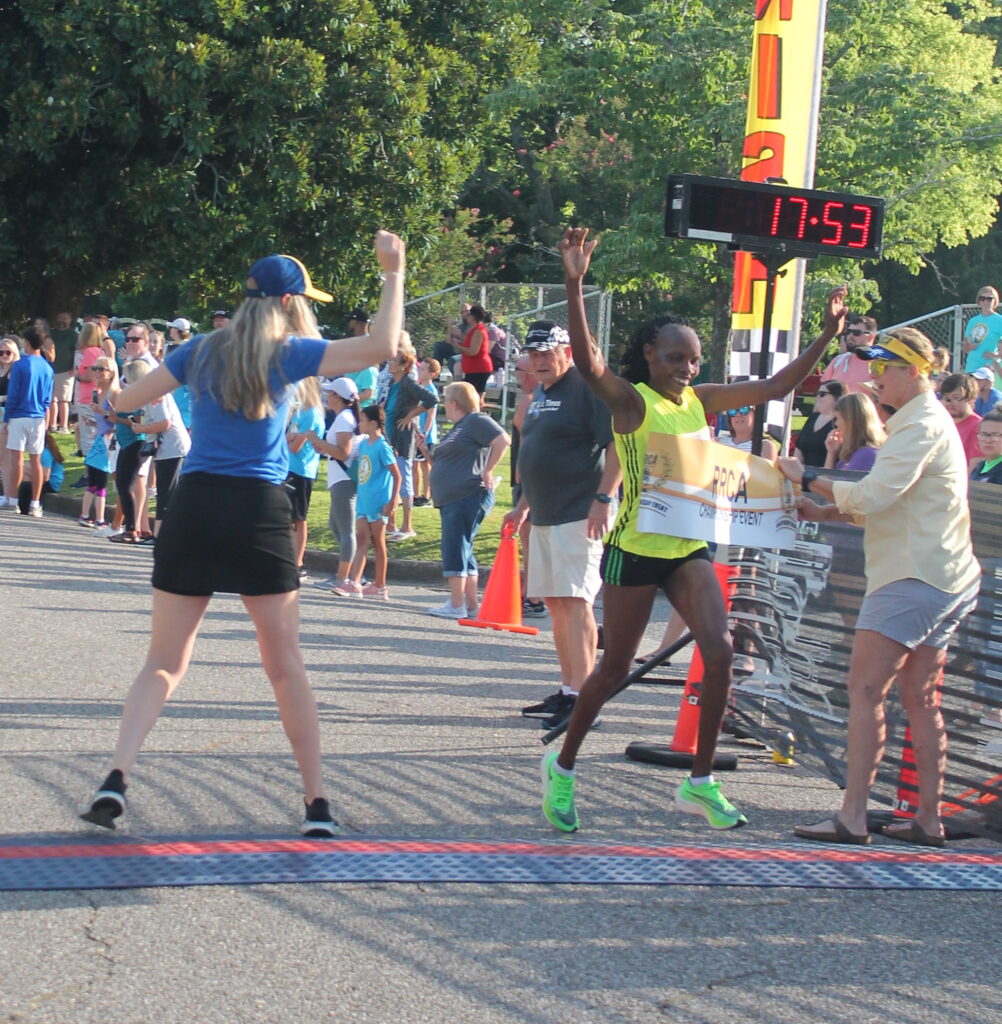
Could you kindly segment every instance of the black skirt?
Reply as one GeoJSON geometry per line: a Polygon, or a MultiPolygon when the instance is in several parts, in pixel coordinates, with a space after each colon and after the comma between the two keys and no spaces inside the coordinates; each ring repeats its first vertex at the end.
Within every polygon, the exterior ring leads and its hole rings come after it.
{"type": "Polygon", "coordinates": [[[291,528],[291,504],[286,486],[256,479],[193,472],[179,479],[155,544],[152,583],[156,589],[184,596],[207,596],[217,592],[254,596],[287,592],[299,589],[298,567],[294,558],[291,528]]]}

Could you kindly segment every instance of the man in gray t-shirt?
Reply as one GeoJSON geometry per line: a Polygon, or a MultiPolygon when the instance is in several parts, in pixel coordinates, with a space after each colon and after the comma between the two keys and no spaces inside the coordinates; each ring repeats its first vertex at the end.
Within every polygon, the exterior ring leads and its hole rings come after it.
{"type": "Polygon", "coordinates": [[[549,729],[569,718],[579,688],[594,667],[598,640],[592,605],[600,587],[601,538],[609,528],[614,492],[621,476],[614,451],[610,412],[585,384],[573,366],[566,330],[543,320],[530,326],[523,349],[538,382],[523,422],[517,468],[523,492],[516,506],[504,519],[517,531],[530,513],[533,526],[527,561],[527,593],[544,597],[553,622],[553,635],[560,665],[562,688],[540,703],[523,708],[524,716],[542,718],[549,729]]]}

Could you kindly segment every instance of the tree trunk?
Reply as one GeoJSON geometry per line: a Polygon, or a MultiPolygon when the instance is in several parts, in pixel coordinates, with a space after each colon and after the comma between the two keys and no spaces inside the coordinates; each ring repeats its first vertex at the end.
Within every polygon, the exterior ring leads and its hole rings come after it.
{"type": "Polygon", "coordinates": [[[721,247],[718,258],[722,273],[714,286],[709,381],[716,383],[725,383],[728,377],[730,358],[730,340],[731,306],[733,282],[733,253],[721,247]]]}

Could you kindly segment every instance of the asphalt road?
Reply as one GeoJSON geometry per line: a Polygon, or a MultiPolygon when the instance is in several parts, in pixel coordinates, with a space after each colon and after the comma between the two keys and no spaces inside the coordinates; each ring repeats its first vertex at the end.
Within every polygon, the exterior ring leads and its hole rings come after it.
{"type": "MultiPolygon", "coordinates": [[[[0,1021],[119,1024],[222,1022],[549,1022],[917,1024],[1001,1021],[998,894],[727,887],[467,884],[339,883],[0,893],[0,1021]]],[[[304,588],[302,644],[321,708],[327,772],[339,816],[351,835],[381,837],[551,840],[556,837],[538,811],[539,730],[517,710],[552,691],[557,676],[550,638],[469,629],[422,614],[444,598],[438,583],[393,581],[391,602],[345,601],[304,588]]],[[[56,515],[40,520],[0,517],[0,592],[3,680],[0,690],[0,837],[75,839],[86,829],[74,816],[107,768],[123,694],[146,649],[150,550],[111,545],[56,515]]],[[[299,814],[299,781],[239,599],[223,596],[210,605],[190,673],[152,734],[130,785],[129,836],[294,836],[299,814]]],[[[621,753],[630,740],[664,740],[672,730],[678,687],[636,686],[610,706],[579,762],[582,833],[566,842],[787,843],[791,825],[836,807],[837,790],[798,767],[778,768],[762,750],[743,743],[740,770],[726,777],[727,793],[749,814],[748,828],[720,835],[669,807],[680,772],[637,765],[621,753]]],[[[652,645],[663,627],[663,610],[647,636],[652,645]]]]}

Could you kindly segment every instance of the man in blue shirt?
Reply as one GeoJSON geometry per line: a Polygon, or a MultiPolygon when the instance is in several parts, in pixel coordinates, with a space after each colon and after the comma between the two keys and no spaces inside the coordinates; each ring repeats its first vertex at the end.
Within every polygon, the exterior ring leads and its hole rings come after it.
{"type": "Polygon", "coordinates": [[[40,501],[43,479],[41,456],[45,443],[45,422],[52,398],[54,376],[51,366],[41,353],[44,338],[37,328],[31,327],[25,330],[23,337],[26,344],[26,357],[15,362],[10,371],[5,416],[8,431],[7,440],[7,466],[4,473],[4,498],[0,505],[0,510],[16,510],[18,493],[23,473],[23,452],[29,455],[32,483],[31,500],[28,513],[31,517],[42,518],[42,510],[40,501]]]}

